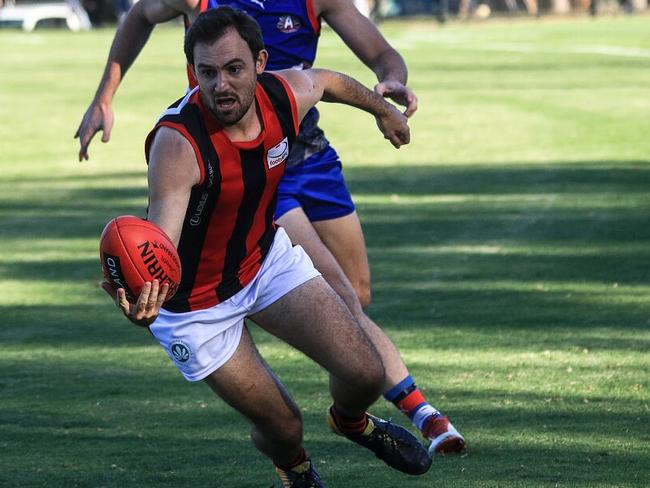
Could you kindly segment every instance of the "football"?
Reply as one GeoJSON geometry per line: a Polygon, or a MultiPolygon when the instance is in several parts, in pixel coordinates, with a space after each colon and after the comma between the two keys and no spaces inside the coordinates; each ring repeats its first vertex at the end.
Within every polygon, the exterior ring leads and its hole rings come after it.
{"type": "Polygon", "coordinates": [[[105,279],[116,288],[124,288],[128,299],[132,302],[136,301],[140,294],[144,283],[158,279],[160,286],[169,283],[169,290],[166,298],[166,302],[176,293],[181,277],[181,264],[176,248],[164,231],[154,224],[141,218],[133,216],[120,216],[113,219],[105,226],[100,239],[100,257],[105,279]]]}

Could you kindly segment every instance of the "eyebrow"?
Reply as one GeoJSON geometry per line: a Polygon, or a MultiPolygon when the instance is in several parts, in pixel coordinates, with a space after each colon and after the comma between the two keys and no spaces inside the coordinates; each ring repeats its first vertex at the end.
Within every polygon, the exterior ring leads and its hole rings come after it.
{"type": "MultiPolygon", "coordinates": [[[[222,67],[226,67],[232,64],[237,63],[245,63],[244,59],[238,58],[234,58],[225,63],[222,67]]],[[[214,68],[214,65],[210,64],[202,63],[198,63],[197,67],[200,68],[214,68]]]]}

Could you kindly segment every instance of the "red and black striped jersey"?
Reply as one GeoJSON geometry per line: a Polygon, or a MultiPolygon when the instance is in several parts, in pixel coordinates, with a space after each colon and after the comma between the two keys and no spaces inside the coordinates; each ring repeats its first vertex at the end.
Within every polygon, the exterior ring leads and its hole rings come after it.
{"type": "Polygon", "coordinates": [[[177,130],[190,142],[195,152],[201,175],[200,181],[192,190],[184,220],[178,248],[182,269],[181,283],[175,296],[163,307],[172,312],[183,312],[208,308],[228,299],[249,283],[256,275],[273,242],[276,230],[273,218],[277,197],[277,187],[282,176],[289,150],[295,139],[299,125],[295,100],[291,90],[283,79],[268,72],[258,76],[255,98],[263,130],[254,141],[232,142],[201,100],[198,87],[192,90],[166,110],[148,136],[145,145],[146,156],[149,161],[149,150],[156,131],[163,126],[177,130]]]}

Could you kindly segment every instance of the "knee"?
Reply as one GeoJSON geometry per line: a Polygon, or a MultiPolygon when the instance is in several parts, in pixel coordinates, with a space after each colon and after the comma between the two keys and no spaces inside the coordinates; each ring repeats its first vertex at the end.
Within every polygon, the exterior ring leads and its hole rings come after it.
{"type": "Polygon", "coordinates": [[[256,430],[263,435],[267,440],[271,440],[275,444],[285,446],[289,448],[301,445],[303,438],[303,423],[300,413],[292,409],[280,414],[271,414],[255,422],[253,429],[253,437],[256,437],[256,430]]]}
{"type": "Polygon", "coordinates": [[[354,373],[354,378],[350,382],[350,386],[365,397],[379,397],[384,389],[385,379],[385,372],[383,364],[379,356],[373,349],[371,357],[363,361],[363,366],[354,373]]]}
{"type": "Polygon", "coordinates": [[[363,280],[359,280],[354,284],[354,288],[359,302],[362,308],[367,308],[370,304],[372,300],[372,294],[371,290],[370,281],[365,279],[363,280]]]}
{"type": "Polygon", "coordinates": [[[290,446],[297,446],[302,444],[303,438],[303,423],[300,417],[295,416],[289,419],[285,419],[282,423],[280,433],[278,437],[278,442],[290,446]]]}

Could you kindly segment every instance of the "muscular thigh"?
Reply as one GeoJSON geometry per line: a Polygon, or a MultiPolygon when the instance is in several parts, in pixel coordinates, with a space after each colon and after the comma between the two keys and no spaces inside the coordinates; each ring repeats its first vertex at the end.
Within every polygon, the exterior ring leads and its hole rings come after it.
{"type": "Polygon", "coordinates": [[[363,289],[370,286],[370,274],[365,241],[357,212],[334,219],[311,222],[321,240],[330,251],[360,296],[363,289]]]}
{"type": "Polygon", "coordinates": [[[300,417],[299,410],[283,386],[270,368],[264,361],[259,354],[246,327],[244,327],[240,343],[234,355],[222,366],[204,380],[224,401],[255,423],[271,418],[278,419],[300,417]]]}
{"type": "Polygon", "coordinates": [[[316,277],[299,286],[265,309],[251,316],[252,320],[269,332],[307,355],[337,377],[343,379],[354,377],[366,368],[382,367],[377,352],[368,339],[341,299],[321,277],[316,277]]]}

